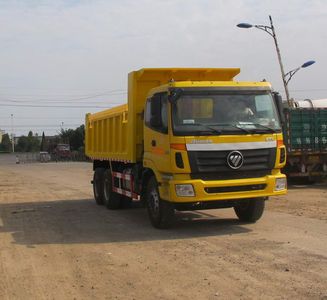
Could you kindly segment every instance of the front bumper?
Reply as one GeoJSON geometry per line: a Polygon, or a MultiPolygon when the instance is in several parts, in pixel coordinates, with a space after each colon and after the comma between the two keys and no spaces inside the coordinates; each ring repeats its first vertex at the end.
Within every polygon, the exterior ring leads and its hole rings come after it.
{"type": "Polygon", "coordinates": [[[169,180],[168,184],[162,184],[160,188],[160,192],[163,197],[162,198],[171,202],[178,203],[201,202],[223,200],[230,200],[250,198],[261,197],[265,197],[286,194],[287,189],[276,191],[275,188],[275,183],[277,178],[286,178],[285,174],[279,174],[277,175],[269,175],[259,178],[252,178],[232,180],[204,181],[199,179],[193,180],[169,180]],[[195,194],[194,196],[182,197],[176,194],[175,186],[179,184],[192,184],[194,189],[195,194]]]}

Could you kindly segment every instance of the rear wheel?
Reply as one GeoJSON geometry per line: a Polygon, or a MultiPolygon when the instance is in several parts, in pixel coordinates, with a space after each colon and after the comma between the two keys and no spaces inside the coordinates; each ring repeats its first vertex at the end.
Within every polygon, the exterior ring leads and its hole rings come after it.
{"type": "Polygon", "coordinates": [[[120,195],[112,190],[112,175],[110,169],[108,169],[104,172],[104,176],[103,195],[104,193],[103,201],[104,205],[109,209],[116,209],[120,208],[121,202],[121,195],[120,195]]]}
{"type": "Polygon", "coordinates": [[[254,199],[249,199],[240,201],[234,208],[234,210],[240,221],[256,223],[255,222],[260,219],[264,211],[265,203],[265,198],[252,198],[254,199]]]}
{"type": "Polygon", "coordinates": [[[146,195],[146,200],[147,208],[150,220],[152,224],[155,228],[163,229],[168,228],[173,224],[174,218],[174,207],[170,202],[161,200],[156,179],[153,176],[148,182],[147,186],[146,195]]]}
{"type": "Polygon", "coordinates": [[[98,205],[102,205],[103,204],[104,194],[103,188],[104,182],[104,175],[105,169],[103,168],[96,168],[94,172],[93,181],[93,191],[95,200],[98,205]]]}

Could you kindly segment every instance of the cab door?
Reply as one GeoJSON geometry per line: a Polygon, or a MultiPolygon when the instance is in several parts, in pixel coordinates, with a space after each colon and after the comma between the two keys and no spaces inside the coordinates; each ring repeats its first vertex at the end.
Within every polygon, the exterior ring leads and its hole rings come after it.
{"type": "Polygon", "coordinates": [[[167,93],[157,93],[147,100],[145,111],[144,141],[144,159],[145,165],[148,163],[155,166],[156,170],[160,172],[167,172],[167,173],[171,171],[170,158],[170,151],[169,128],[169,104],[168,100],[167,93]]]}

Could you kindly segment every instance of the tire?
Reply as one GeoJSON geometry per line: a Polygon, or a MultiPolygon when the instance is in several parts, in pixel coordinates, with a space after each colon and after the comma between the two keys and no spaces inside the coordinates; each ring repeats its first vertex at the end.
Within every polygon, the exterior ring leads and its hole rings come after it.
{"type": "Polygon", "coordinates": [[[96,204],[101,205],[103,205],[104,195],[104,191],[103,187],[104,183],[104,175],[105,169],[103,168],[96,168],[94,172],[93,181],[93,188],[94,198],[96,202],[96,204]]]}
{"type": "Polygon", "coordinates": [[[152,225],[156,228],[160,229],[164,229],[168,228],[172,226],[174,221],[174,207],[170,202],[161,200],[158,188],[158,185],[155,177],[151,177],[148,182],[146,192],[146,203],[149,217],[152,225]]]}
{"type": "Polygon", "coordinates": [[[252,198],[254,199],[243,200],[239,202],[239,204],[234,207],[234,210],[236,214],[240,221],[254,223],[258,220],[260,219],[263,214],[265,206],[265,198],[252,198]]]}
{"type": "Polygon", "coordinates": [[[112,210],[120,208],[121,204],[121,195],[116,193],[112,190],[112,175],[110,169],[107,169],[104,173],[104,179],[103,192],[104,196],[103,201],[104,205],[109,209],[113,209],[112,210]]]}

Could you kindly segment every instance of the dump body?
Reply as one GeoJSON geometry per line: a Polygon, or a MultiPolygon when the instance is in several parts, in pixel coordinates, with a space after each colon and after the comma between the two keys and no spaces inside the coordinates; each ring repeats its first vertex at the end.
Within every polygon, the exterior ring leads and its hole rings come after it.
{"type": "Polygon", "coordinates": [[[289,176],[302,176],[306,177],[321,176],[327,173],[327,108],[287,108],[284,110],[285,114],[284,139],[287,151],[288,158],[285,170],[289,176]]]}
{"type": "Polygon", "coordinates": [[[131,72],[128,77],[128,104],[115,107],[98,113],[86,115],[86,126],[85,149],[86,155],[93,159],[106,160],[113,160],[133,163],[142,161],[143,145],[143,119],[144,107],[149,91],[154,88],[166,84],[170,81],[199,81],[203,82],[214,81],[232,81],[233,77],[241,71],[237,68],[168,68],[161,68],[157,69],[142,69],[138,71],[131,72]]]}

